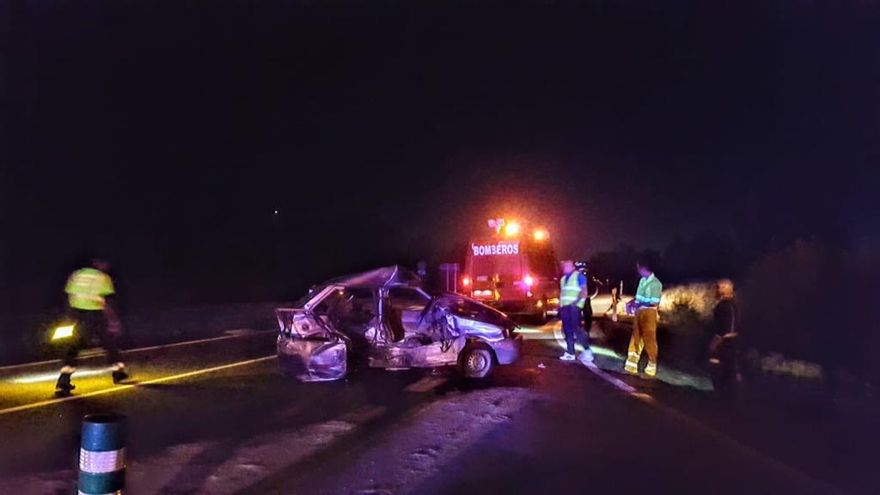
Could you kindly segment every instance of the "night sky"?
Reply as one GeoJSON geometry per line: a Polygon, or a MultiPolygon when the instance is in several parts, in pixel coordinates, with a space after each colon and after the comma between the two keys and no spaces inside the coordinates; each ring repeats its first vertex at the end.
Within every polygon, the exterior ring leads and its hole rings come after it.
{"type": "Polygon", "coordinates": [[[674,239],[712,230],[754,245],[800,238],[821,238],[853,249],[876,242],[880,109],[880,10],[869,2],[763,1],[722,8],[715,2],[380,2],[22,1],[3,2],[5,48],[2,53],[2,159],[0,173],[4,304],[36,307],[57,299],[64,276],[84,254],[108,256],[132,297],[177,303],[274,297],[319,278],[372,264],[444,258],[495,215],[520,216],[548,226],[561,255],[579,257],[623,243],[660,249],[674,239]]]}

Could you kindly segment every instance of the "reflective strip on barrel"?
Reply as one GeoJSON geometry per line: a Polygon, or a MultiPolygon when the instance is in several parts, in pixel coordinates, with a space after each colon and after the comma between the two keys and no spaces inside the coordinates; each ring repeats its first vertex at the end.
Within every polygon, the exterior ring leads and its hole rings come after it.
{"type": "Polygon", "coordinates": [[[86,416],[83,421],[80,458],[78,491],[79,495],[98,495],[121,494],[125,483],[124,417],[117,414],[97,414],[86,416]]]}
{"type": "Polygon", "coordinates": [[[80,450],[80,470],[88,473],[97,474],[109,473],[123,469],[125,468],[124,457],[124,448],[119,450],[102,452],[90,451],[83,449],[80,450]]]}

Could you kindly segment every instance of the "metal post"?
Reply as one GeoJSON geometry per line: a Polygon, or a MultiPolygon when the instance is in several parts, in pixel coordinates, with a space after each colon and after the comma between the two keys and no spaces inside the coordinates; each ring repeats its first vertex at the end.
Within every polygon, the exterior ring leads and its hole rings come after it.
{"type": "Polygon", "coordinates": [[[125,427],[125,416],[113,413],[86,415],[83,420],[79,468],[78,495],[107,495],[112,494],[121,495],[125,482],[125,449],[124,445],[125,427]]]}
{"type": "Polygon", "coordinates": [[[618,322],[618,304],[620,295],[616,287],[611,287],[611,307],[609,308],[611,311],[611,318],[612,322],[618,322]]]}

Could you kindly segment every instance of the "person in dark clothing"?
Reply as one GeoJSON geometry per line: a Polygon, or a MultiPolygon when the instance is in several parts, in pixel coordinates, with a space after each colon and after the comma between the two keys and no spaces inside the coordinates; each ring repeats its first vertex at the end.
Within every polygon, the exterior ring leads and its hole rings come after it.
{"type": "Polygon", "coordinates": [[[583,325],[584,330],[589,337],[590,330],[592,326],[593,314],[591,303],[591,296],[587,295],[585,302],[584,308],[582,309],[583,325]]]}
{"type": "MultiPolygon", "coordinates": [[[[589,337],[593,316],[593,312],[591,304],[592,295],[587,294],[585,299],[584,306],[582,309],[583,327],[587,337],[589,337]]],[[[576,262],[575,264],[577,271],[583,274],[586,280],[589,280],[588,270],[585,262],[576,262]]],[[[593,296],[595,296],[598,292],[597,288],[593,296]]]]}
{"type": "Polygon", "coordinates": [[[716,288],[716,296],[718,300],[713,312],[709,350],[709,361],[714,386],[716,390],[728,391],[734,388],[741,380],[739,365],[739,352],[738,313],[733,282],[727,279],[718,281],[716,288]]]}

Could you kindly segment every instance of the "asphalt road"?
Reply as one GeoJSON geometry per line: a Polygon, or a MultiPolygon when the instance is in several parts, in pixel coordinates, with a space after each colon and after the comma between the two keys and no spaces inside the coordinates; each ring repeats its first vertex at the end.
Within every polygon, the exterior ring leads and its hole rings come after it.
{"type": "MultiPolygon", "coordinates": [[[[128,493],[261,493],[353,494],[586,493],[593,491],[621,493],[843,493],[835,487],[717,427],[675,402],[664,402],[663,383],[621,377],[613,372],[559,361],[558,329],[553,325],[528,329],[525,355],[517,365],[499,368],[491,382],[465,383],[450,372],[360,370],[342,382],[302,384],[280,376],[274,356],[274,332],[263,332],[126,353],[133,379],[128,385],[113,385],[98,356],[82,363],[88,371],[75,378],[77,395],[66,401],[52,399],[55,363],[0,369],[0,493],[70,493],[76,473],[80,419],[87,413],[114,411],[128,416],[128,493]]],[[[597,363],[613,371],[615,359],[607,350],[597,363]]]]}

